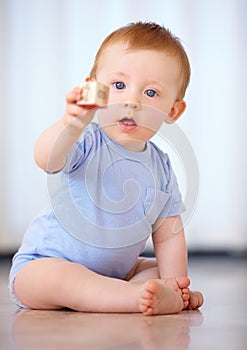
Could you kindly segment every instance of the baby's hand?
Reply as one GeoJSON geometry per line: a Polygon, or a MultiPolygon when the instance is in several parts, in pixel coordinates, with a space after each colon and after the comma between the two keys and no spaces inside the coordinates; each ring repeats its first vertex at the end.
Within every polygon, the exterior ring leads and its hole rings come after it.
{"type": "Polygon", "coordinates": [[[79,87],[75,87],[71,92],[67,93],[65,98],[66,102],[66,108],[65,113],[63,119],[66,126],[68,125],[72,126],[77,129],[83,130],[87,124],[89,124],[93,118],[96,110],[95,106],[89,106],[79,105],[76,103],[82,99],[82,89],[79,87]]]}

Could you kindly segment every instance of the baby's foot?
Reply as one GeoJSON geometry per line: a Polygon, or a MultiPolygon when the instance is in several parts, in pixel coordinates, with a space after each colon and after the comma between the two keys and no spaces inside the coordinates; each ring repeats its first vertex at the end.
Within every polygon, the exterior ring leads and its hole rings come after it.
{"type": "Polygon", "coordinates": [[[181,294],[183,300],[184,306],[183,308],[185,309],[188,307],[189,303],[190,296],[189,291],[190,293],[188,286],[190,285],[190,281],[188,277],[178,277],[176,278],[168,278],[162,281],[165,283],[165,284],[181,294]]]}
{"type": "Polygon", "coordinates": [[[202,305],[204,301],[203,297],[201,293],[197,291],[192,291],[188,288],[190,284],[190,282],[189,278],[185,277],[178,277],[176,278],[169,278],[162,280],[164,284],[168,286],[173,289],[181,295],[184,303],[183,309],[187,309],[192,310],[197,309],[202,305]]]}
{"type": "Polygon", "coordinates": [[[187,308],[187,309],[192,310],[197,309],[202,306],[202,305],[204,301],[203,296],[200,292],[196,291],[193,291],[189,290],[189,302],[187,308]]]}
{"type": "Polygon", "coordinates": [[[190,295],[190,291],[188,287],[189,287],[190,283],[190,282],[189,278],[185,277],[180,277],[182,278],[176,278],[177,283],[182,293],[182,296],[184,305],[183,309],[184,309],[188,308],[189,304],[190,295]]]}
{"type": "Polygon", "coordinates": [[[147,281],[144,285],[140,295],[139,304],[140,311],[145,315],[155,315],[160,314],[162,315],[167,314],[176,313],[180,312],[183,308],[183,301],[181,295],[177,292],[165,284],[164,281],[156,279],[158,280],[153,280],[147,281]]]}

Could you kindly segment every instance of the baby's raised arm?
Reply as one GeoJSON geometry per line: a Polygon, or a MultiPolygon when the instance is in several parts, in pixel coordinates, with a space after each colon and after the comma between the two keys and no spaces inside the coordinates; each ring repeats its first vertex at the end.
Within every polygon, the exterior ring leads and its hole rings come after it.
{"type": "Polygon", "coordinates": [[[37,140],[35,145],[34,154],[35,161],[39,167],[48,172],[55,172],[61,170],[64,166],[66,162],[66,158],[68,153],[86,126],[92,119],[95,112],[95,108],[79,105],[76,103],[82,99],[82,91],[80,87],[76,87],[66,95],[66,107],[64,117],[44,131],[37,140]]]}

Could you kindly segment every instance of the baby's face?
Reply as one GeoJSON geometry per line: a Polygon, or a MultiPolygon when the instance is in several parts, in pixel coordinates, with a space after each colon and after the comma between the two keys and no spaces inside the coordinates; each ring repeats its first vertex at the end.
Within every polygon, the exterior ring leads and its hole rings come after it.
{"type": "Polygon", "coordinates": [[[139,140],[144,143],[156,133],[169,114],[176,100],[179,89],[179,66],[176,58],[162,51],[150,50],[128,50],[125,43],[116,43],[105,49],[100,59],[97,72],[97,80],[110,88],[108,107],[99,111],[99,121],[105,132],[113,139],[117,142],[123,138],[139,140]]]}

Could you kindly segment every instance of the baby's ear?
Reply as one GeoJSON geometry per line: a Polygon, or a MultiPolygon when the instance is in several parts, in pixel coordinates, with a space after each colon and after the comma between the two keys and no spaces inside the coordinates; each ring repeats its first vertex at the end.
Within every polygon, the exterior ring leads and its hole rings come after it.
{"type": "Polygon", "coordinates": [[[181,115],[182,115],[186,108],[186,102],[183,100],[179,101],[176,101],[172,107],[169,113],[168,114],[167,118],[165,120],[166,123],[171,124],[177,121],[181,115]]]}

